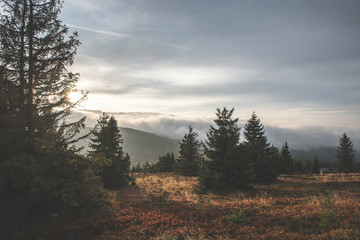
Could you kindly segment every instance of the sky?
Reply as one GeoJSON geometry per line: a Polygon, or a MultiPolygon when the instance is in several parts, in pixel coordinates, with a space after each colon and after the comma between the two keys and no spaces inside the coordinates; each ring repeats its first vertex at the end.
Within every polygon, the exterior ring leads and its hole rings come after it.
{"type": "Polygon", "coordinates": [[[149,112],[175,115],[183,119],[196,118],[213,118],[217,107],[235,108],[234,115],[244,122],[254,110],[266,126],[294,130],[324,129],[323,133],[337,135],[343,131],[349,132],[351,137],[360,139],[360,0],[271,0],[125,0],[66,0],[60,17],[71,31],[78,31],[81,43],[71,71],[81,73],[78,88],[90,92],[88,99],[79,108],[112,112],[149,112]]]}

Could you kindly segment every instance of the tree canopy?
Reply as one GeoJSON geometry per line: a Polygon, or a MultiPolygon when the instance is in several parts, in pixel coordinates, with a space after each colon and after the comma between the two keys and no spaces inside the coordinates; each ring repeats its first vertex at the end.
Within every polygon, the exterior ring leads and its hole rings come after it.
{"type": "Polygon", "coordinates": [[[200,183],[204,189],[217,189],[221,190],[246,188],[251,184],[252,178],[252,171],[251,166],[244,155],[244,150],[240,143],[240,128],[238,125],[238,118],[233,119],[232,117],[234,109],[229,110],[225,107],[222,109],[217,108],[215,121],[216,126],[211,126],[207,136],[206,144],[204,150],[206,156],[206,160],[200,176],[200,183]]]}
{"type": "Polygon", "coordinates": [[[121,144],[123,144],[122,136],[118,127],[117,122],[113,116],[109,117],[105,112],[99,118],[98,123],[95,128],[90,139],[89,145],[92,150],[89,151],[89,157],[102,157],[110,160],[110,165],[104,168],[103,178],[104,186],[107,188],[118,188],[128,185],[130,179],[129,175],[130,167],[130,159],[129,155],[124,153],[121,144]]]}
{"type": "Polygon", "coordinates": [[[245,144],[248,157],[254,167],[254,172],[256,177],[255,181],[259,183],[269,183],[275,181],[277,178],[277,159],[272,153],[270,145],[266,136],[264,127],[254,111],[250,118],[247,122],[244,127],[245,144]]]}
{"type": "Polygon", "coordinates": [[[341,171],[348,173],[353,171],[354,169],[354,155],[355,151],[352,140],[349,138],[345,132],[339,140],[339,144],[337,150],[336,159],[337,157],[337,164],[341,171]]]}
{"type": "Polygon", "coordinates": [[[200,163],[202,158],[200,150],[201,146],[201,142],[197,140],[198,134],[199,133],[194,132],[193,128],[194,127],[190,126],[188,131],[189,132],[185,134],[180,143],[180,149],[179,154],[180,154],[177,161],[178,167],[178,172],[183,175],[192,176],[196,176],[198,173],[200,163]]]}
{"type": "Polygon", "coordinates": [[[96,185],[99,173],[97,164],[82,156],[78,155],[72,144],[78,140],[77,135],[79,131],[84,125],[85,117],[75,122],[66,121],[71,111],[79,102],[71,102],[68,96],[69,92],[75,90],[75,85],[78,80],[78,74],[71,73],[68,68],[73,63],[77,48],[80,43],[76,32],[68,36],[68,29],[58,18],[62,5],[62,1],[54,0],[24,0],[20,1],[4,0],[1,3],[2,10],[0,18],[0,139],[0,195],[5,206],[21,211],[65,211],[92,207],[103,197],[102,192],[96,185]]]}

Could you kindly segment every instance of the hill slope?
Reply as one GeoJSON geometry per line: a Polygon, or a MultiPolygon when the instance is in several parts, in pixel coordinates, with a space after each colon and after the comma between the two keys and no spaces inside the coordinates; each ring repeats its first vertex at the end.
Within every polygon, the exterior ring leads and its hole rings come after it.
{"type": "MultiPolygon", "coordinates": [[[[179,151],[179,140],[172,139],[167,137],[160,136],[155,134],[130,128],[120,128],[120,130],[124,140],[123,148],[130,156],[132,165],[139,163],[143,164],[147,161],[150,163],[155,163],[160,155],[164,155],[168,152],[173,152],[177,158],[179,151]]],[[[336,160],[335,156],[337,147],[314,147],[306,150],[302,150],[290,149],[292,156],[299,159],[303,159],[307,158],[313,160],[315,155],[317,155],[320,161],[331,163],[336,160]]],[[[82,141],[75,146],[79,147],[84,145],[85,149],[81,152],[85,153],[88,149],[88,145],[89,139],[82,141]]],[[[359,161],[360,155],[359,151],[356,151],[354,160],[359,161]]],[[[83,135],[89,132],[91,128],[83,129],[80,134],[83,135]]]]}
{"type": "MultiPolygon", "coordinates": [[[[173,152],[176,157],[178,156],[179,148],[179,141],[177,140],[161,136],[155,134],[137,130],[129,128],[120,128],[120,132],[122,135],[124,142],[123,146],[124,152],[127,152],[130,156],[131,160],[131,164],[134,165],[138,163],[142,164],[147,161],[150,163],[155,163],[160,155],[164,155],[168,152],[173,152]]],[[[79,142],[76,146],[79,147],[83,146],[82,154],[89,150],[88,144],[90,139],[86,139],[79,142]]],[[[79,133],[82,135],[89,133],[92,128],[85,128],[79,133]]]]}

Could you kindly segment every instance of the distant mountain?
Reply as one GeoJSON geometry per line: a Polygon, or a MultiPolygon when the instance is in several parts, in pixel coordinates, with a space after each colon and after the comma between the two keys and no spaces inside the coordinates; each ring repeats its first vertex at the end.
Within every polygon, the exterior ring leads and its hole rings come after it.
{"type": "MultiPolygon", "coordinates": [[[[331,163],[336,161],[336,157],[337,147],[325,147],[320,146],[316,147],[313,147],[309,149],[306,150],[302,150],[290,149],[290,151],[293,157],[300,159],[304,159],[309,158],[307,159],[313,160],[316,154],[321,163],[322,162],[326,162],[331,163]]],[[[360,161],[360,151],[356,151],[355,154],[355,161],[360,161]]]]}
{"type": "MultiPolygon", "coordinates": [[[[176,158],[178,156],[179,148],[179,140],[172,139],[154,134],[129,128],[120,128],[121,133],[124,141],[123,150],[129,154],[131,159],[131,164],[134,165],[138,163],[143,164],[147,161],[150,163],[155,163],[160,155],[164,155],[168,152],[173,152],[176,158]]],[[[86,139],[79,142],[75,147],[84,147],[81,153],[86,153],[89,149],[88,144],[90,139],[86,139]]],[[[79,134],[84,135],[90,132],[91,128],[84,128],[79,134]]]]}
{"type": "MultiPolygon", "coordinates": [[[[179,144],[180,140],[173,139],[144,131],[137,130],[130,128],[119,128],[123,137],[124,142],[123,146],[124,152],[127,152],[130,156],[132,165],[139,163],[143,164],[147,161],[150,163],[155,163],[160,155],[164,155],[168,152],[173,152],[177,158],[179,151],[179,144]]],[[[298,159],[308,159],[313,160],[315,155],[317,155],[320,161],[331,163],[336,160],[335,156],[337,147],[313,147],[305,150],[290,149],[292,156],[298,159]]],[[[89,139],[82,141],[75,146],[79,147],[84,146],[83,154],[87,152],[89,139]]],[[[88,127],[83,129],[80,134],[83,135],[90,132],[91,128],[88,127]]],[[[360,153],[358,150],[355,154],[355,161],[360,161],[360,153]]]]}

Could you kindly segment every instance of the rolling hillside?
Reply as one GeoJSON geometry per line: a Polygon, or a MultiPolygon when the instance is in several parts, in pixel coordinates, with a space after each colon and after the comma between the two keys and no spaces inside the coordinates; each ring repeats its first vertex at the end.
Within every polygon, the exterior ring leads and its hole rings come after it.
{"type": "MultiPolygon", "coordinates": [[[[181,141],[161,136],[151,133],[130,128],[120,128],[124,141],[123,147],[125,152],[126,152],[130,155],[132,166],[138,163],[143,164],[147,161],[150,163],[155,163],[160,155],[164,155],[168,152],[173,152],[177,158],[179,151],[179,142],[181,141]]],[[[313,160],[315,155],[317,155],[320,161],[331,163],[335,161],[335,156],[337,147],[315,147],[305,150],[290,149],[292,156],[299,159],[303,159],[307,158],[313,160]]],[[[82,141],[75,146],[79,147],[84,145],[85,149],[81,152],[85,154],[88,149],[88,145],[89,139],[82,141]]],[[[358,150],[355,155],[355,161],[360,161],[360,153],[358,150]]],[[[82,135],[88,133],[91,128],[85,128],[80,134],[82,135]]]]}
{"type": "MultiPolygon", "coordinates": [[[[172,139],[154,134],[129,128],[119,128],[122,135],[124,142],[123,146],[124,152],[127,152],[130,156],[132,165],[139,163],[143,164],[147,161],[150,163],[155,163],[160,155],[163,155],[170,151],[173,152],[176,157],[178,156],[179,148],[179,140],[172,139]]],[[[88,147],[89,138],[81,141],[76,145],[77,147],[84,146],[82,153],[86,153],[89,148],[88,147]]],[[[91,128],[86,128],[79,134],[83,135],[88,133],[91,128]]]]}

